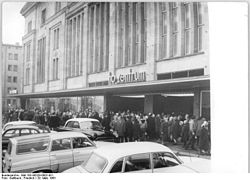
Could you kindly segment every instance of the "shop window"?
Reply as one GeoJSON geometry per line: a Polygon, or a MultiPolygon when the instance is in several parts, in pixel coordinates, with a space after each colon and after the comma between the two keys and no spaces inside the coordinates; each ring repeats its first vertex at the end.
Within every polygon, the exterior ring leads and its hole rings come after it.
{"type": "Polygon", "coordinates": [[[172,75],[171,77],[171,73],[167,73],[163,74],[158,74],[157,76],[157,80],[171,79],[172,75]]]}

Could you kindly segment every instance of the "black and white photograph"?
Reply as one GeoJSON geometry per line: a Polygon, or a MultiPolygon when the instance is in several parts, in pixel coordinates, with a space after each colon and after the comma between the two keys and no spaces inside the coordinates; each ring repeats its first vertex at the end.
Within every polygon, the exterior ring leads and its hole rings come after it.
{"type": "MultiPolygon", "coordinates": [[[[79,173],[112,173],[200,173],[223,172],[248,172],[247,136],[244,145],[234,139],[220,141],[217,147],[218,141],[232,133],[243,136],[243,131],[247,134],[247,115],[248,72],[247,68],[248,38],[248,3],[227,2],[221,3],[201,1],[107,1],[103,2],[91,1],[15,1],[6,1],[1,4],[2,11],[1,80],[1,92],[2,168],[2,174],[21,173],[79,173]],[[238,152],[233,155],[234,147],[229,153],[228,158],[241,152],[245,155],[240,155],[231,161],[230,168],[224,167],[231,160],[225,159],[218,164],[220,158],[216,150],[222,148],[224,142],[238,147],[238,152]],[[223,76],[224,71],[229,72],[229,68],[238,69],[238,66],[243,68],[235,72],[242,75],[241,82],[230,81],[226,78],[219,82],[223,76]],[[230,20],[236,30],[229,30],[229,32],[240,32],[237,38],[231,37],[221,40],[225,36],[215,36],[219,29],[227,30],[230,20]],[[234,53],[221,58],[222,53],[232,50],[232,46],[241,47],[236,61],[241,65],[232,67],[230,57],[235,58],[234,53]],[[222,89],[229,89],[228,84],[233,86],[242,85],[242,89],[234,94],[229,90],[227,98],[220,94],[222,89]],[[228,50],[217,51],[221,41],[229,46],[228,50]],[[246,98],[239,108],[235,102],[246,98]],[[222,99],[224,110],[218,101],[222,99]],[[234,15],[228,16],[234,9],[234,15]],[[226,25],[220,23],[221,18],[226,25]],[[218,166],[212,166],[214,161],[218,166]],[[234,165],[238,167],[231,171],[234,165]]],[[[225,146],[223,151],[227,151],[231,147],[225,146]]]]}

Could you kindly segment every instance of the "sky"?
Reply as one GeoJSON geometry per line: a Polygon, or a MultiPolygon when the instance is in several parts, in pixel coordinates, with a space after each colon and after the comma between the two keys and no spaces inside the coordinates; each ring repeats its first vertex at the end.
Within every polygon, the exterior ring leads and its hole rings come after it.
{"type": "Polygon", "coordinates": [[[2,42],[5,44],[15,44],[17,41],[21,46],[22,42],[22,37],[24,34],[24,25],[25,21],[24,18],[20,13],[21,8],[22,8],[25,3],[26,2],[6,2],[2,3],[2,42]]]}

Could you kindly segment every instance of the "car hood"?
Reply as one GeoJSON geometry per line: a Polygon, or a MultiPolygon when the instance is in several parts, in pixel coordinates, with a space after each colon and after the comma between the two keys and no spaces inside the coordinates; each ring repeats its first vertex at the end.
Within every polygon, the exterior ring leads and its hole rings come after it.
{"type": "Polygon", "coordinates": [[[184,163],[181,165],[200,173],[207,173],[211,172],[211,160],[201,158],[193,157],[180,157],[183,161],[184,163]]]}
{"type": "Polygon", "coordinates": [[[80,166],[75,166],[77,167],[74,167],[62,172],[63,173],[89,173],[87,171],[80,166]]]}

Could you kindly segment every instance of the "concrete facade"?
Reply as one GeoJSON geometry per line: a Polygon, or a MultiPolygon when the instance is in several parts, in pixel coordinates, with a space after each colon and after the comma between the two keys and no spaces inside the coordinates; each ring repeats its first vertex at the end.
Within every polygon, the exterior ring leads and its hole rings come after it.
{"type": "MultiPolygon", "coordinates": [[[[169,81],[173,80],[174,78],[160,80],[158,76],[164,74],[171,74],[171,78],[177,72],[184,72],[190,74],[192,70],[202,70],[200,77],[209,77],[209,37],[208,14],[208,8],[206,3],[197,4],[193,3],[188,4],[189,9],[188,11],[190,27],[189,53],[184,53],[185,40],[184,39],[184,18],[185,4],[178,2],[176,16],[178,24],[177,42],[177,48],[175,56],[171,56],[171,19],[172,15],[168,12],[167,16],[167,47],[166,51],[167,57],[162,58],[162,11],[163,6],[170,10],[175,6],[170,3],[143,3],[145,23],[143,31],[146,35],[145,43],[146,47],[146,52],[142,63],[128,65],[121,67],[116,66],[119,60],[119,32],[118,11],[119,3],[111,2],[103,8],[109,8],[108,14],[105,10],[105,17],[103,22],[107,22],[106,15],[108,16],[108,33],[106,33],[107,29],[104,29],[103,37],[99,34],[93,33],[94,37],[100,35],[101,41],[93,41],[98,48],[103,41],[108,42],[108,46],[103,47],[108,50],[108,69],[99,72],[89,73],[90,59],[91,52],[90,45],[91,30],[90,29],[90,9],[94,7],[94,12],[96,13],[100,3],[73,3],[61,2],[61,8],[57,13],[55,10],[56,2],[47,3],[41,2],[39,3],[26,3],[21,12],[25,19],[25,34],[23,38],[24,50],[24,58],[23,69],[30,68],[30,82],[22,85],[22,99],[32,94],[37,94],[37,99],[40,93],[47,92],[68,91],[80,89],[85,90],[101,86],[116,86],[109,82],[109,77],[110,73],[117,77],[130,74],[131,72],[135,73],[146,72],[146,82],[169,81]],[[69,36],[70,22],[72,26],[75,21],[75,28],[78,21],[82,40],[79,45],[80,57],[80,69],[82,69],[82,74],[75,76],[68,76],[69,66],[69,49],[68,44],[74,41],[69,36]],[[36,64],[38,48],[38,40],[46,36],[45,71],[45,81],[39,84],[36,82],[37,76],[37,64],[36,64]],[[202,19],[201,36],[197,37],[195,19],[195,10],[198,6],[202,19]],[[52,59],[59,58],[59,65],[58,79],[52,81],[53,68],[52,59]],[[59,28],[59,48],[55,50],[52,47],[54,42],[53,31],[55,28],[59,28]],[[195,50],[195,39],[202,38],[202,49],[198,51],[195,50]],[[41,13],[46,8],[46,22],[41,26],[41,13]],[[30,60],[29,62],[26,56],[28,43],[31,47],[30,60]],[[28,32],[28,25],[32,20],[32,29],[28,32]],[[80,23],[77,18],[81,19],[80,23]]],[[[198,116],[201,116],[200,107],[200,90],[209,90],[209,86],[198,86],[191,83],[189,87],[174,87],[166,90],[166,92],[190,92],[194,93],[194,98],[193,113],[198,116]]],[[[145,112],[153,111],[153,103],[154,99],[152,94],[159,92],[156,87],[150,96],[150,94],[145,96],[144,109],[145,112]]],[[[117,93],[115,92],[100,92],[97,94],[105,96],[105,102],[110,102],[107,98],[117,93]]],[[[190,80],[194,77],[185,76],[175,80],[181,83],[185,80],[190,80]]],[[[94,25],[99,22],[97,16],[98,14],[94,14],[94,25]]],[[[95,58],[93,63],[97,63],[103,61],[95,58]]],[[[136,93],[132,90],[125,93],[132,94],[136,93]]],[[[76,53],[73,57],[71,51],[71,57],[75,58],[74,63],[76,62],[76,53]]],[[[134,7],[130,2],[127,7],[134,7]]],[[[104,109],[110,106],[105,103],[104,109]]],[[[123,10],[127,5],[123,3],[123,10]]],[[[75,47],[78,48],[77,41],[75,47]]],[[[164,92],[164,88],[159,91],[164,92]]],[[[125,94],[120,92],[116,94],[125,94]]],[[[126,20],[120,19],[122,22],[126,20]]],[[[125,86],[128,84],[120,84],[125,86]]],[[[24,72],[23,77],[26,77],[24,72]]]]}
{"type": "Polygon", "coordinates": [[[22,46],[18,45],[19,44],[14,45],[8,44],[3,44],[2,46],[1,59],[2,63],[1,61],[2,85],[2,103],[3,112],[4,112],[11,108],[15,108],[20,106],[19,98],[10,97],[9,95],[13,94],[12,95],[20,93],[22,78],[21,80],[22,74],[22,65],[23,61],[22,52],[22,46]]]}

